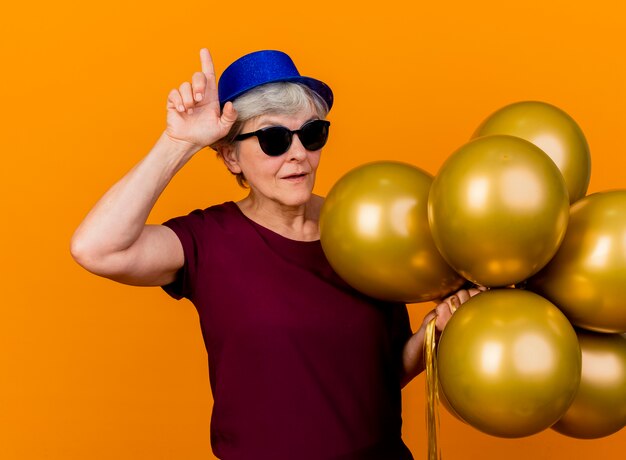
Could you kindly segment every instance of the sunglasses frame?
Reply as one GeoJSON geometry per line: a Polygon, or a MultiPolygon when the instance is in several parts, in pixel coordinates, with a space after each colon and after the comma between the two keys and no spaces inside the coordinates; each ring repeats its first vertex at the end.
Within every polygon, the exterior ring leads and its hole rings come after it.
{"type": "Polygon", "coordinates": [[[287,152],[291,146],[293,139],[293,135],[297,134],[304,148],[310,151],[319,150],[326,144],[328,137],[328,130],[331,123],[327,120],[315,119],[305,122],[298,130],[290,130],[283,126],[270,126],[251,132],[237,135],[234,139],[236,141],[244,140],[251,137],[256,136],[262,150],[266,155],[274,157],[280,156],[287,152]],[[321,125],[321,130],[326,132],[326,137],[320,147],[312,150],[307,147],[302,141],[300,134],[307,126],[313,124],[313,123],[321,125]],[[264,139],[265,134],[269,130],[279,130],[283,133],[288,133],[289,138],[284,150],[278,153],[273,152],[264,139]]]}

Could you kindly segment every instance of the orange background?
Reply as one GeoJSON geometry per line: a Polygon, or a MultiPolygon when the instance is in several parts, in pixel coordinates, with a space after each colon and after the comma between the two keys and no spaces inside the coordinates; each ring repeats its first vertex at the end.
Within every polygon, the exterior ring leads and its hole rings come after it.
{"type": "MultiPolygon", "coordinates": [[[[536,98],[562,107],[579,122],[591,146],[593,167],[590,191],[626,187],[624,108],[626,104],[626,8],[621,0],[580,2],[558,0],[417,2],[409,0],[344,4],[336,0],[253,2],[180,2],[116,0],[88,2],[40,1],[5,4],[0,28],[2,164],[0,175],[3,298],[0,309],[0,459],[35,459],[211,459],[208,437],[211,403],[204,350],[194,308],[185,301],[176,303],[159,290],[127,287],[87,274],[70,259],[68,248],[72,232],[101,194],[149,150],[164,127],[166,94],[200,67],[197,54],[202,45],[211,48],[218,72],[238,56],[255,49],[276,48],[290,52],[302,72],[329,82],[337,96],[330,117],[334,127],[318,176],[317,191],[324,195],[342,174],[365,162],[384,159],[408,161],[434,174],[446,157],[466,141],[485,116],[511,102],[536,98]]],[[[505,440],[485,435],[442,413],[441,438],[444,459],[624,459],[626,430],[602,440],[578,441],[549,431],[521,440],[505,440]]],[[[155,222],[215,203],[242,197],[243,193],[210,151],[201,152],[178,174],[157,205],[149,221],[155,222]]],[[[423,375],[404,389],[404,437],[417,459],[425,457],[424,386],[423,375]]],[[[433,305],[410,306],[414,327],[433,305]]]]}

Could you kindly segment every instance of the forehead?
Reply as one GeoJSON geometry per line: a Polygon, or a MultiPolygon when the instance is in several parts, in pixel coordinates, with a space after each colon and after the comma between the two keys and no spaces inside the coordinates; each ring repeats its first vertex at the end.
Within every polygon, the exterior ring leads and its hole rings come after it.
{"type": "Polygon", "coordinates": [[[296,113],[271,113],[260,115],[248,121],[244,124],[244,129],[259,129],[268,126],[274,126],[279,125],[287,127],[291,129],[297,129],[306,122],[312,119],[318,118],[317,114],[312,107],[307,109],[304,109],[296,113]]]}

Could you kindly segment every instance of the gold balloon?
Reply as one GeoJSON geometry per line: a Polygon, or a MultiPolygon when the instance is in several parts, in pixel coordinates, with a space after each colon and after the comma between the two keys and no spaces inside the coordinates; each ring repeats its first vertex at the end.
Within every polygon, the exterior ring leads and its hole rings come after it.
{"type": "Polygon", "coordinates": [[[443,390],[441,387],[441,383],[439,381],[438,392],[438,403],[442,406],[452,415],[458,420],[464,423],[467,423],[463,419],[454,409],[447,399],[443,390]]]}
{"type": "Polygon", "coordinates": [[[626,337],[616,334],[601,334],[578,330],[578,337],[582,353],[582,374],[580,386],[573,403],[563,417],[552,427],[555,431],[568,436],[584,439],[593,439],[607,436],[616,432],[626,426],[626,337]]]}
{"type": "Polygon", "coordinates": [[[321,245],[333,269],[350,285],[369,296],[385,300],[407,302],[420,302],[432,300],[442,297],[461,286],[464,280],[449,267],[438,252],[432,240],[427,217],[427,201],[432,178],[428,173],[408,164],[387,161],[367,164],[350,171],[335,184],[329,193],[322,208],[320,219],[321,245]]]}
{"type": "Polygon", "coordinates": [[[548,428],[560,419],[573,401],[580,381],[581,369],[581,355],[575,331],[562,313],[548,301],[533,293],[516,289],[498,289],[479,294],[462,305],[449,321],[441,336],[438,351],[438,370],[441,386],[450,405],[465,422],[479,430],[498,437],[514,438],[532,435],[548,428]]]}
{"type": "Polygon", "coordinates": [[[570,221],[564,241],[552,261],[529,282],[530,289],[539,293],[550,300],[562,310],[574,325],[599,332],[616,333],[626,331],[626,189],[592,194],[572,205],[570,212],[570,221]]]}
{"type": "Polygon", "coordinates": [[[473,137],[498,134],[504,134],[519,137],[531,142],[543,150],[556,164],[563,175],[568,189],[570,204],[585,196],[589,184],[591,172],[591,159],[588,144],[582,131],[574,119],[562,110],[550,104],[536,101],[525,101],[509,105],[497,111],[486,119],[475,132],[473,137]]]}
{"type": "Polygon", "coordinates": [[[552,257],[563,239],[567,225],[569,205],[566,187],[562,176],[552,160],[536,146],[520,138],[499,135],[479,138],[464,145],[449,157],[434,180],[429,197],[428,216],[435,244],[447,262],[459,273],[476,284],[493,287],[512,285],[521,282],[541,269],[552,257]]]}

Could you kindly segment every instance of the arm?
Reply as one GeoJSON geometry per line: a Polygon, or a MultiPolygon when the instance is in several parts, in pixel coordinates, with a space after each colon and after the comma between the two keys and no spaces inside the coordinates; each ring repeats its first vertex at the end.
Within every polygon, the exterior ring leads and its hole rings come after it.
{"type": "Polygon", "coordinates": [[[468,290],[462,289],[440,302],[435,309],[427,314],[417,332],[411,336],[404,346],[402,358],[403,367],[402,371],[401,386],[403,387],[423,371],[425,367],[424,358],[424,342],[426,327],[433,317],[437,317],[436,324],[436,328],[438,332],[442,332],[452,315],[460,305],[486,289],[481,286],[476,288],[472,288],[468,290]]]}
{"type": "Polygon", "coordinates": [[[236,119],[236,112],[229,102],[220,113],[219,103],[212,62],[208,50],[202,49],[201,54],[202,72],[195,72],[191,83],[186,82],[169,94],[167,106],[167,128],[147,156],[119,181],[105,193],[88,214],[73,235],[71,246],[72,257],[82,266],[93,273],[127,284],[142,285],[163,285],[173,281],[177,270],[185,263],[181,244],[174,232],[168,228],[160,225],[146,225],[147,218],[158,198],[174,176],[190,159],[195,153],[225,136],[236,119]]]}

